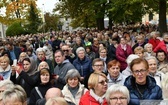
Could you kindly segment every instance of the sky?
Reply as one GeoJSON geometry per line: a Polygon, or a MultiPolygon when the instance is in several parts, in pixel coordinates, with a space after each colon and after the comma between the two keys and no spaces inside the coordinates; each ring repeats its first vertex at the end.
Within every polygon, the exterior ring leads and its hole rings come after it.
{"type": "Polygon", "coordinates": [[[55,4],[60,0],[37,0],[37,3],[36,1],[38,8],[39,8],[43,11],[46,12],[50,12],[50,14],[55,6],[55,4]],[[44,5],[43,6],[43,4],[44,4],[44,5]]]}

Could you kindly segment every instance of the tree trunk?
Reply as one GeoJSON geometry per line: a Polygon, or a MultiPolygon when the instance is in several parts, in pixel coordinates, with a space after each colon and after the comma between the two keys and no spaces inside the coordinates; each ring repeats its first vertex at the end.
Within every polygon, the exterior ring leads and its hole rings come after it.
{"type": "Polygon", "coordinates": [[[98,18],[96,19],[97,23],[97,26],[98,30],[104,30],[104,17],[102,18],[98,18]]]}
{"type": "Polygon", "coordinates": [[[166,0],[159,0],[159,30],[162,36],[162,33],[166,32],[167,30],[166,15],[166,0]]]}

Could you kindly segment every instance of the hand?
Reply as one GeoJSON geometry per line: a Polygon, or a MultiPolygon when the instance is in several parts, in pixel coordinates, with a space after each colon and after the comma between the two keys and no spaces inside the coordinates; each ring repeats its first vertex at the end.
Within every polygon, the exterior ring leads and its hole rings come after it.
{"type": "Polygon", "coordinates": [[[80,80],[83,81],[84,79],[84,77],[80,77],[80,80]]]}
{"type": "Polygon", "coordinates": [[[17,72],[15,71],[19,71],[17,70],[21,67],[12,65],[11,67],[12,71],[12,75],[13,75],[17,72]]]}

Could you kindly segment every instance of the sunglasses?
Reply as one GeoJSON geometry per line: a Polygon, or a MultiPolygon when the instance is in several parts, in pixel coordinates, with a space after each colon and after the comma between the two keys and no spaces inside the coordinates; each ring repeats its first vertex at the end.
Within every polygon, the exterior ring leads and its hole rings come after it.
{"type": "Polygon", "coordinates": [[[69,50],[63,50],[63,52],[69,52],[69,50]]]}

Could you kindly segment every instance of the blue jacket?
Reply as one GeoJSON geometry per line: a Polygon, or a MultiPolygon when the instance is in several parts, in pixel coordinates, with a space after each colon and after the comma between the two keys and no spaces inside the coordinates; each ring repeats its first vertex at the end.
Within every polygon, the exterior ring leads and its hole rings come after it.
{"type": "Polygon", "coordinates": [[[147,89],[144,91],[143,96],[144,97],[140,97],[140,95],[136,88],[135,83],[135,79],[132,75],[128,77],[127,77],[124,84],[128,89],[130,94],[130,100],[129,105],[140,105],[140,100],[162,100],[162,92],[161,88],[157,85],[156,86],[156,82],[154,78],[149,76],[147,76],[147,89]]]}
{"type": "Polygon", "coordinates": [[[76,58],[73,62],[73,64],[75,67],[79,72],[82,77],[84,77],[89,74],[92,70],[92,64],[91,60],[87,57],[86,57],[82,60],[81,60],[78,58],[76,58]]]}

